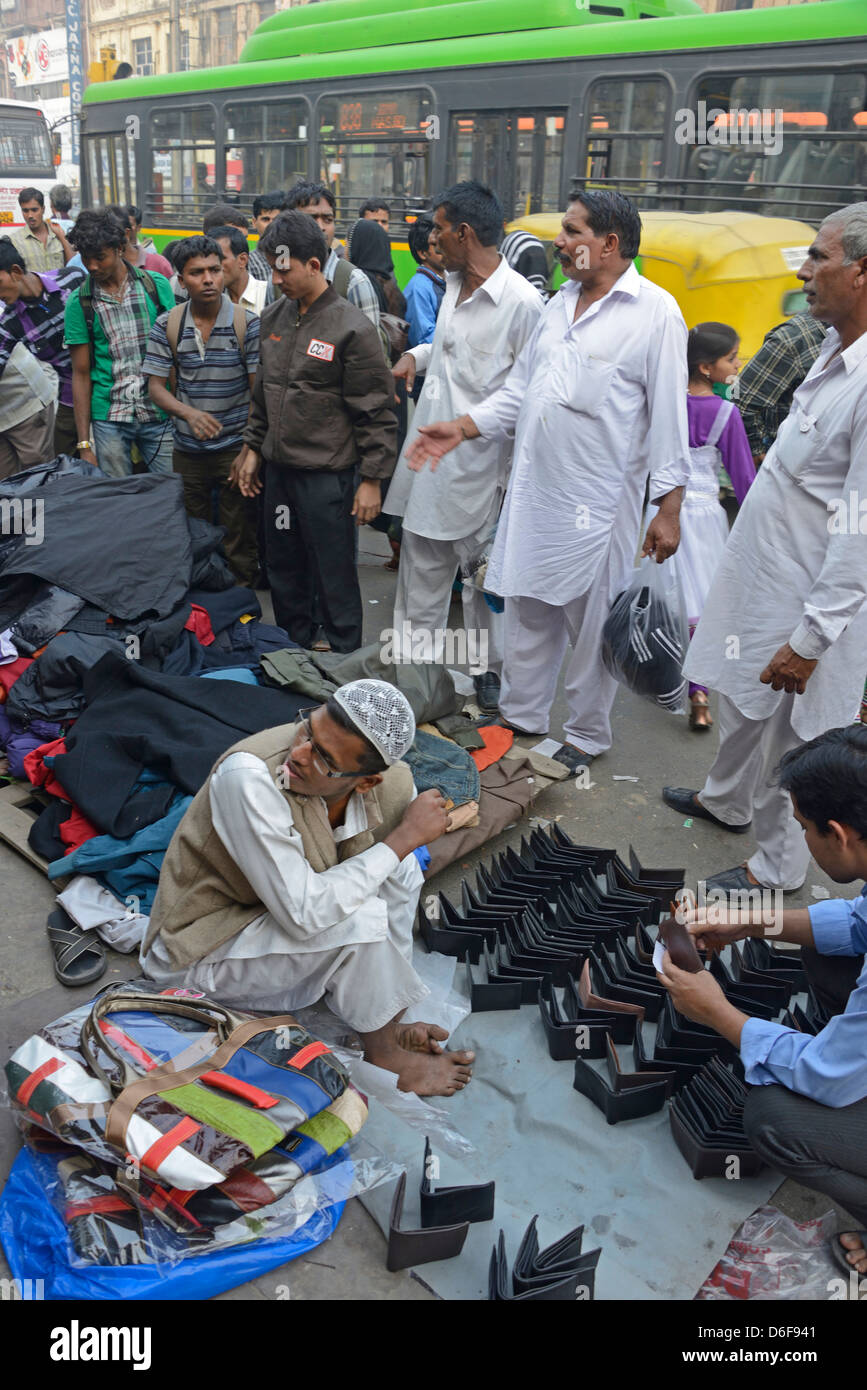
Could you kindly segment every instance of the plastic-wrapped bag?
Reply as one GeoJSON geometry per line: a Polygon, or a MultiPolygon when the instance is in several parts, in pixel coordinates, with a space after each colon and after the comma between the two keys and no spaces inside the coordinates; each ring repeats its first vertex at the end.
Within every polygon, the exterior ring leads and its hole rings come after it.
{"type": "Polygon", "coordinates": [[[814,1301],[847,1298],[847,1281],[829,1255],[828,1244],[837,1229],[838,1221],[833,1210],[805,1223],[796,1223],[774,1207],[764,1206],[752,1213],[741,1226],[697,1295],[698,1300],[767,1300],[814,1301]]]}
{"type": "Polygon", "coordinates": [[[673,713],[685,713],[687,684],[681,672],[689,642],[689,630],[675,568],[669,563],[658,564],[651,556],[639,563],[629,584],[615,599],[602,631],[602,657],[607,670],[620,682],[640,696],[673,713]]]}

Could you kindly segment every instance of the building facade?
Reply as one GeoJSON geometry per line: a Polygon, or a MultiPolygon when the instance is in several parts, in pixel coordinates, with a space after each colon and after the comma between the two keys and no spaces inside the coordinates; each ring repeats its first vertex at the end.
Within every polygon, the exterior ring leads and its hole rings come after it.
{"type": "Polygon", "coordinates": [[[220,66],[236,62],[247,39],[262,21],[277,10],[290,7],[290,0],[257,0],[241,6],[228,4],[223,0],[87,0],[90,49],[94,55],[103,47],[114,47],[118,60],[129,62],[137,75],[149,75],[220,66]]]}
{"type": "MultiPolygon", "coordinates": [[[[0,40],[3,46],[0,61],[0,97],[33,103],[43,111],[50,125],[59,132],[61,143],[61,163],[57,170],[58,181],[78,187],[77,130],[73,123],[70,69],[70,42],[67,23],[70,4],[65,0],[0,0],[0,40]]],[[[78,0],[74,0],[74,8],[78,9],[78,0]]]]}

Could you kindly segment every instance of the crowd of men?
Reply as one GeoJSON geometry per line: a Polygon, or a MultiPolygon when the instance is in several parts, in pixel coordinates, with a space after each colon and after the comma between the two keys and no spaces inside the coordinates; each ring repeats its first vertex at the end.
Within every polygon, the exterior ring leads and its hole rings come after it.
{"type": "MultiPolygon", "coordinates": [[[[0,478],[60,452],[77,453],[114,478],[138,468],[181,475],[188,512],[224,525],[226,556],[239,583],[271,587],[276,622],[301,646],[352,652],[363,644],[356,527],[383,522],[400,538],[393,631],[445,634],[456,575],[462,575],[463,618],[489,656],[474,679],[479,706],[519,735],[546,735],[563,660],[568,711],[557,759],[576,774],[611,747],[611,710],[617,686],[601,659],[601,628],[640,551],[662,564],[675,554],[696,450],[687,415],[687,329],[675,299],[636,271],[642,224],[632,200],[612,190],[577,192],[552,247],[565,283],[551,296],[545,248],[522,231],[504,237],[503,209],[492,190],[473,180],[447,188],[407,230],[417,272],[401,292],[391,263],[391,209],[379,198],[364,202],[342,248],[336,241],[336,199],[328,186],[305,181],[254,200],[252,229],[238,208],[222,203],[208,210],[201,233],[157,249],[141,237],[142,214],[135,206],[83,210],[72,223],[64,190],[54,189],[51,220],[36,189],[20,194],[26,230],[0,242],[0,478]]],[[[832,500],[867,490],[867,204],[859,202],[824,219],[800,269],[809,309],[774,329],[743,375],[738,396],[753,457],[761,466],[718,564],[684,670],[719,695],[720,748],[702,789],[664,788],[667,804],[739,834],[753,827],[759,847],[749,862],[708,878],[708,887],[797,890],[829,830],[823,803],[813,816],[798,756],[856,718],[864,682],[867,629],[867,527],[829,528],[832,500]]],[[[863,1058],[833,1045],[814,1064],[834,1074],[842,1101],[828,1100],[801,1055],[796,1075],[786,1029],[721,1019],[714,979],[690,985],[672,965],[664,976],[682,1011],[742,1039],[748,1081],[784,1085],[819,1103],[867,1106],[863,1058]]],[[[328,798],[328,777],[341,780],[340,816],[370,772],[364,749],[390,749],[379,769],[399,761],[398,743],[369,737],[372,724],[330,708],[295,734],[288,765],[296,794],[328,798]],[[355,774],[335,772],[329,752],[352,758],[355,774]]],[[[857,907],[823,932],[796,916],[793,940],[858,959],[867,921],[857,907]]],[[[448,1094],[468,1081],[470,1054],[448,1054],[426,1088],[448,1094]]],[[[417,808],[415,833],[392,836],[401,851],[440,829],[441,806],[417,808]]],[[[419,993],[393,961],[384,971],[402,1011],[419,993]]],[[[829,822],[863,840],[863,807],[829,822]]],[[[375,882],[356,873],[356,890],[383,893],[395,854],[375,882]]],[[[387,1022],[370,1006],[358,1028],[372,1036],[387,1022]]],[[[844,760],[866,767],[864,739],[847,743],[844,760]]],[[[841,876],[864,858],[850,847],[833,862],[841,876]]],[[[425,1034],[422,1046],[438,1056],[440,1032],[425,1034]]],[[[821,1150],[828,1131],[815,1121],[811,1142],[821,1150]]]]}

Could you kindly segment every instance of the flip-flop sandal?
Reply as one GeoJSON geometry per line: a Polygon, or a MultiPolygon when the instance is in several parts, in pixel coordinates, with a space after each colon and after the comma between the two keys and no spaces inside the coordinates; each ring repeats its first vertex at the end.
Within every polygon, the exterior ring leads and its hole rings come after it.
{"type": "Polygon", "coordinates": [[[47,932],[54,955],[54,968],[57,978],[65,985],[72,987],[89,984],[102,977],[107,965],[104,947],[94,931],[86,931],[79,927],[62,907],[58,907],[48,915],[47,932]]]}
{"type": "Polygon", "coordinates": [[[860,1236],[863,1247],[867,1253],[867,1230],[845,1230],[839,1232],[829,1241],[829,1249],[832,1257],[837,1265],[848,1274],[854,1273],[858,1279],[867,1279],[867,1273],[861,1273],[845,1258],[849,1252],[840,1244],[839,1236],[844,1234],[860,1236]]]}

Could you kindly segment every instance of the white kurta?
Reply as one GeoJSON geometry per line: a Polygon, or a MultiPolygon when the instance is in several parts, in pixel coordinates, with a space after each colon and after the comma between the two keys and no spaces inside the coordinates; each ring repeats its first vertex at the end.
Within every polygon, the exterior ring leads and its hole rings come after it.
{"type": "MultiPolygon", "coordinates": [[[[362,1033],[376,1030],[428,993],[412,966],[412,930],[423,874],[414,854],[400,860],[383,842],[318,874],[311,868],[289,806],[261,758],[237,751],[221,763],[211,779],[209,793],[214,829],[230,855],[241,868],[267,909],[229,940],[183,972],[173,969],[158,934],[140,963],[147,974],[162,984],[194,988],[236,1007],[284,1010],[304,1007],[327,995],[338,1015],[362,1033]]],[[[333,830],[338,844],[368,828],[363,798],[354,793],[347,806],[344,825],[333,830]]]]}
{"type": "Polygon", "coordinates": [[[405,529],[434,540],[457,540],[473,535],[495,507],[498,492],[505,488],[511,455],[511,440],[500,439],[466,441],[443,458],[434,471],[427,464],[421,472],[411,471],[404,459],[421,426],[471,412],[501,386],[532,332],[543,308],[539,293],[502,258],[496,270],[459,306],[457,302],[463,281],[459,272],[446,272],[446,287],[432,343],[419,345],[410,351],[426,380],[382,510],[403,517],[405,529]]]}
{"type": "Polygon", "coordinates": [[[580,286],[568,282],[548,303],[534,333],[504,385],[494,397],[470,412],[485,440],[515,439],[512,474],[487,575],[488,588],[507,597],[527,596],[558,606],[585,595],[607,566],[613,590],[622,586],[635,561],[646,478],[650,473],[652,501],[686,482],[690,469],[686,404],[686,326],[674,298],[629,267],[606,295],[573,321],[580,286]]]}
{"type": "Polygon", "coordinates": [[[804,741],[856,718],[863,689],[867,651],[867,507],[859,513],[859,501],[867,496],[867,333],[840,354],[838,332],[830,329],[816,361],[794,396],[792,406],[741,508],[716,574],[684,668],[688,677],[727,695],[742,714],[753,721],[770,717],[785,696],[760,683],[759,675],[782,644],[789,643],[797,654],[819,661],[802,695],[795,698],[791,726],[804,741]]]}

